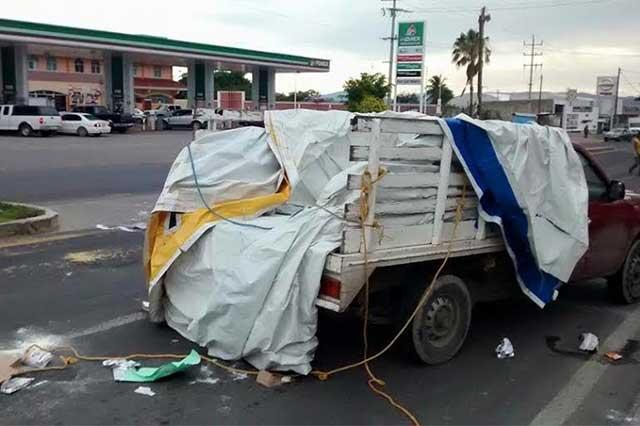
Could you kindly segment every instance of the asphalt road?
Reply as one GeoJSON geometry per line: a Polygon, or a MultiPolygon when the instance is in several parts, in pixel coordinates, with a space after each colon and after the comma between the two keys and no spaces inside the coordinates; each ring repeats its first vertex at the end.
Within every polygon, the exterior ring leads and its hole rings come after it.
{"type": "Polygon", "coordinates": [[[123,135],[115,133],[98,137],[82,137],[66,135],[58,135],[46,138],[37,136],[24,138],[10,134],[0,134],[0,199],[28,202],[104,197],[115,194],[159,193],[170,166],[178,152],[191,138],[191,131],[170,131],[141,133],[134,131],[123,135]]]}
{"type": "MultiPolygon", "coordinates": [[[[524,299],[476,306],[470,334],[460,354],[448,364],[432,368],[417,364],[400,345],[370,365],[387,383],[386,390],[416,414],[423,424],[560,424],[639,424],[637,397],[640,391],[639,359],[622,365],[604,365],[597,355],[588,360],[552,352],[546,343],[547,336],[559,336],[563,347],[575,350],[580,332],[592,332],[599,336],[603,351],[616,350],[628,339],[639,338],[640,307],[616,306],[609,304],[603,282],[591,282],[564,289],[558,302],[542,311],[524,299]],[[516,357],[502,361],[495,358],[494,349],[502,337],[510,337],[515,347],[516,357]]],[[[113,382],[110,371],[97,363],[82,362],[60,372],[39,373],[33,386],[13,395],[0,395],[1,424],[377,424],[406,424],[406,419],[367,388],[365,372],[360,368],[334,376],[324,383],[312,378],[297,378],[293,384],[274,389],[262,388],[250,378],[242,378],[210,366],[195,367],[185,373],[149,385],[157,395],[150,397],[133,393],[138,384],[113,382]]],[[[47,345],[72,345],[85,354],[186,353],[194,346],[169,328],[148,323],[139,308],[145,294],[140,264],[142,234],[105,232],[95,236],[0,249],[0,349],[16,349],[35,342],[47,345]]],[[[360,322],[354,318],[321,316],[316,368],[327,369],[360,359],[361,354],[360,322]]],[[[382,346],[394,331],[387,327],[373,326],[373,348],[382,346]]]]}
{"type": "MultiPolygon", "coordinates": [[[[628,363],[609,367],[597,355],[588,360],[551,351],[546,342],[549,336],[559,337],[563,348],[575,349],[580,333],[590,331],[599,336],[603,351],[620,349],[628,339],[640,339],[640,308],[610,305],[603,283],[595,281],[563,289],[559,301],[541,311],[525,299],[480,305],[475,308],[471,332],[461,352],[452,362],[436,367],[419,366],[400,345],[372,364],[373,370],[387,382],[386,391],[417,415],[423,424],[640,424],[640,379],[638,354],[630,354],[628,363]],[[516,358],[498,361],[493,350],[502,337],[509,337],[515,345],[516,358]]],[[[252,379],[238,377],[210,366],[197,367],[175,377],[150,385],[156,397],[134,394],[137,384],[115,383],[109,371],[98,363],[81,362],[62,372],[39,373],[33,386],[12,396],[0,395],[0,424],[125,424],[137,423],[184,424],[405,424],[406,419],[368,389],[363,369],[346,372],[322,382],[312,378],[298,378],[293,384],[275,389],[260,388],[252,379]]],[[[52,346],[70,344],[85,354],[186,353],[194,346],[167,327],[148,323],[139,307],[145,296],[141,266],[142,237],[141,233],[103,232],[89,236],[0,249],[0,350],[12,350],[36,343],[52,346]]],[[[102,197],[106,206],[118,194],[157,194],[174,157],[190,137],[190,133],[177,131],[142,134],[116,135],[95,139],[71,137],[37,138],[0,137],[0,199],[11,198],[26,201],[62,201],[74,205],[76,199],[102,197]]],[[[361,326],[356,318],[321,316],[318,348],[314,367],[326,370],[361,358],[361,326]]],[[[593,151],[613,179],[624,179],[630,189],[639,189],[640,178],[626,176],[632,157],[628,144],[607,144],[611,149],[593,151]]],[[[373,349],[383,346],[395,330],[377,325],[372,330],[373,349]]],[[[95,200],[95,211],[104,205],[95,200]]]]}

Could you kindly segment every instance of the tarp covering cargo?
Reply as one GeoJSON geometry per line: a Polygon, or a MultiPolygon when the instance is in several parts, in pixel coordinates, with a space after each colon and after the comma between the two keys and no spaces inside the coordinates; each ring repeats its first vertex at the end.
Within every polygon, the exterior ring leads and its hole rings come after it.
{"type": "MultiPolygon", "coordinates": [[[[291,370],[307,375],[317,343],[316,336],[317,313],[315,303],[327,254],[341,245],[344,205],[356,201],[359,192],[346,190],[348,174],[362,174],[367,167],[365,162],[349,162],[350,113],[295,110],[265,112],[265,128],[246,128],[207,134],[183,149],[174,162],[147,229],[145,266],[149,285],[150,316],[153,321],[165,321],[183,336],[207,348],[211,355],[230,360],[243,358],[259,369],[291,370]]],[[[465,118],[441,123],[481,200],[481,214],[488,220],[500,224],[524,292],[540,305],[550,300],[559,281],[566,281],[587,244],[586,187],[578,159],[563,131],[501,122],[479,123],[465,118]]]]}
{"type": "Polygon", "coordinates": [[[317,341],[315,335],[317,314],[315,304],[326,255],[340,244],[342,222],[337,216],[345,202],[348,161],[348,144],[345,140],[351,114],[343,112],[319,113],[308,111],[267,112],[265,119],[266,128],[248,128],[210,134],[191,143],[191,154],[202,192],[213,211],[203,208],[193,177],[188,149],[183,149],[172,168],[151,220],[148,237],[151,318],[159,321],[164,320],[184,336],[208,348],[210,354],[225,359],[244,358],[258,368],[280,369],[308,373],[317,341]],[[188,212],[176,215],[175,210],[188,212]]]}
{"type": "Polygon", "coordinates": [[[449,133],[457,156],[462,163],[480,201],[479,212],[486,220],[500,225],[508,251],[514,262],[518,279],[523,291],[541,307],[555,298],[556,290],[561,283],[568,281],[575,266],[588,248],[588,191],[581,162],[566,133],[562,129],[531,124],[517,124],[500,121],[478,121],[463,115],[453,119],[448,119],[445,131],[449,133]]]}

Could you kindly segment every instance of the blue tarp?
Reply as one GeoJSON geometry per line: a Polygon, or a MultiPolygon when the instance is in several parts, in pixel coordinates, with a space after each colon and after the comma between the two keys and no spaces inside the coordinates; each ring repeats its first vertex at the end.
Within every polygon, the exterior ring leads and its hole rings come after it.
{"type": "Polygon", "coordinates": [[[541,306],[553,300],[555,291],[562,284],[558,279],[540,269],[528,238],[529,222],[524,210],[519,204],[512,187],[485,130],[461,119],[454,118],[445,120],[452,134],[454,147],[469,176],[474,182],[474,188],[479,189],[479,200],[486,219],[500,226],[509,253],[513,261],[520,284],[526,288],[525,293],[541,306]]]}

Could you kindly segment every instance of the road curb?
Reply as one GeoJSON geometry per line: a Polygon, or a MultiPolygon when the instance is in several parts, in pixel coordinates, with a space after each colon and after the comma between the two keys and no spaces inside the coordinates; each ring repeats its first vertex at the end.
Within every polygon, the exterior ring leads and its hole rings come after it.
{"type": "Polygon", "coordinates": [[[44,213],[38,216],[22,219],[6,222],[0,224],[0,237],[7,237],[21,235],[30,235],[53,231],[58,229],[59,225],[58,218],[58,213],[48,208],[41,206],[23,203],[6,202],[6,203],[24,206],[43,211],[44,213]]]}

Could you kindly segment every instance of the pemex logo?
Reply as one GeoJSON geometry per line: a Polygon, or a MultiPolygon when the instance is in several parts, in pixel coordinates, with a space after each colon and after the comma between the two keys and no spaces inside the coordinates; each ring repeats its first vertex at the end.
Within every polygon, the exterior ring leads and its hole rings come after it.
{"type": "Polygon", "coordinates": [[[417,31],[414,24],[411,24],[407,29],[405,33],[405,36],[410,37],[415,36],[417,33],[417,31]]]}

